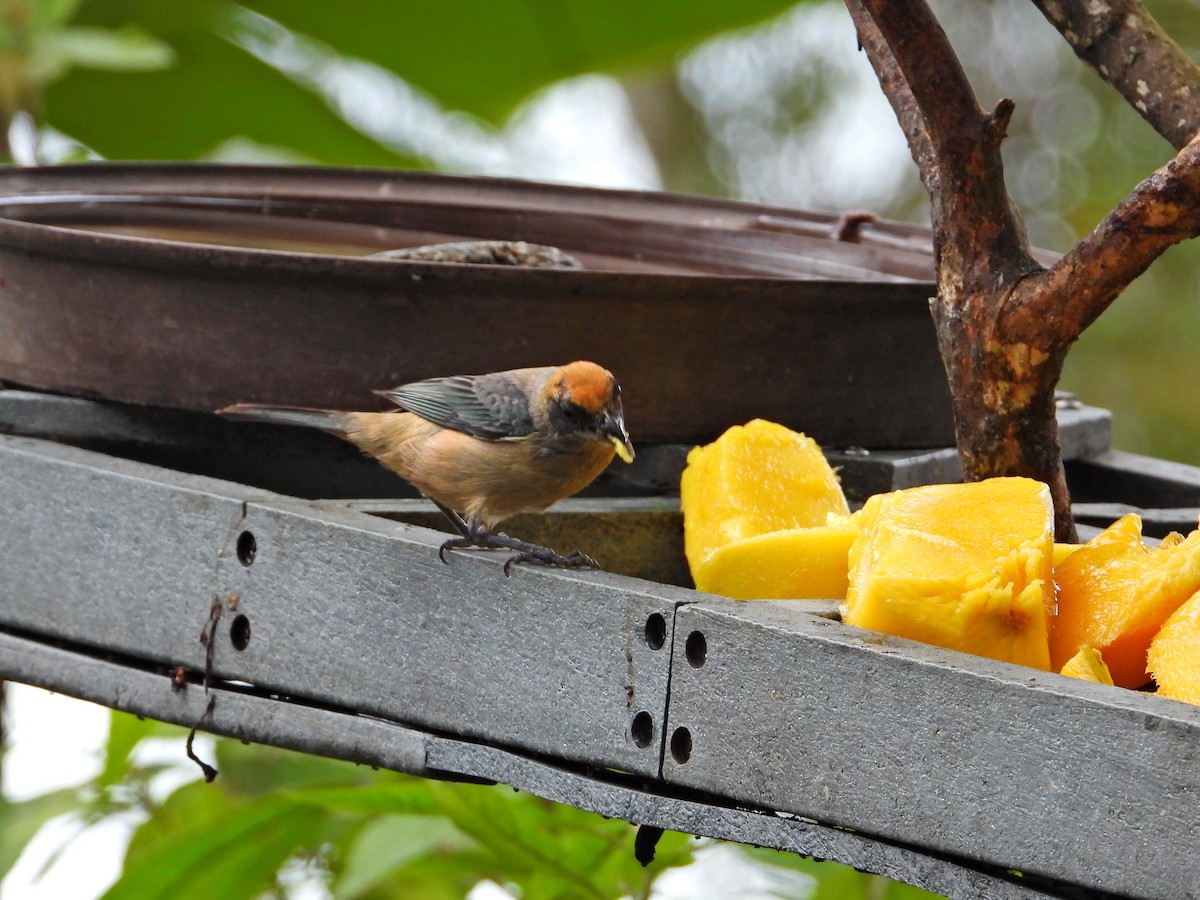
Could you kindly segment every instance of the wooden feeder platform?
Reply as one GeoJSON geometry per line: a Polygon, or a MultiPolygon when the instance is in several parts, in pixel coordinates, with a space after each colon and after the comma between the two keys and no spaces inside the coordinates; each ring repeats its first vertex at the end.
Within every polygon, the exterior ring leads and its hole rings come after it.
{"type": "MultiPolygon", "coordinates": [[[[727,203],[427,176],[287,170],[106,166],[0,174],[0,377],[0,566],[0,676],[159,719],[217,733],[430,777],[499,782],[614,818],[840,861],[956,898],[1199,897],[1200,708],[846,627],[829,601],[736,602],[691,590],[682,558],[677,482],[690,443],[757,414],[763,386],[733,376],[771,377],[771,400],[794,428],[812,411],[850,497],[961,477],[946,435],[944,396],[928,385],[933,325],[904,324],[930,293],[928,232],[876,223],[851,242],[830,239],[835,220],[727,203]],[[608,571],[501,570],[504,554],[457,551],[442,565],[433,507],[349,447],[320,434],[219,420],[207,410],[233,400],[353,404],[368,390],[405,378],[502,367],[544,352],[484,332],[431,335],[427,315],[466,322],[460,301],[472,290],[509,312],[530,289],[589,315],[535,363],[594,356],[620,372],[639,458],[543,516],[512,522],[514,534],[596,554],[608,571]],[[350,249],[390,242],[398,220],[412,234],[553,240],[600,271],[542,272],[354,258],[350,249]],[[861,334],[884,369],[906,357],[916,366],[895,397],[865,397],[881,375],[835,368],[863,353],[817,347],[861,334]],[[233,217],[247,239],[275,229],[280,214],[319,247],[230,247],[217,240],[233,217]],[[786,371],[758,361],[742,327],[793,342],[786,371]],[[720,351],[701,323],[675,341],[665,324],[695,306],[696,319],[719,314],[720,351]],[[809,272],[787,255],[791,243],[820,261],[809,272]],[[859,260],[858,276],[831,274],[849,254],[859,260]],[[900,441],[885,443],[889,427],[912,412],[900,441]],[[653,398],[653,384],[671,386],[673,409],[653,398]],[[336,341],[375,321],[347,353],[336,341]],[[688,363],[686,382],[671,385],[675,361],[688,363]],[[614,358],[590,351],[588,329],[614,358]],[[334,249],[329,230],[354,232],[334,249]]],[[[1062,397],[1058,414],[1077,521],[1097,527],[1136,507],[1153,535],[1196,527],[1200,470],[1113,451],[1109,414],[1062,397]]]]}

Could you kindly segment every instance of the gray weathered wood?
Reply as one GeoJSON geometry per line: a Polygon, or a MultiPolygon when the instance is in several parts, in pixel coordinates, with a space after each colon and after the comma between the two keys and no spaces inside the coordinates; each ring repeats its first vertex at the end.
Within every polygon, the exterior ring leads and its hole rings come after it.
{"type": "Polygon", "coordinates": [[[313,707],[216,685],[209,694],[196,682],[176,690],[169,671],[138,667],[134,660],[114,661],[52,645],[36,639],[0,632],[0,680],[25,683],[141,716],[190,727],[200,721],[211,696],[217,697],[210,716],[204,719],[202,731],[419,775],[428,775],[424,733],[378,719],[313,707]]]}
{"type": "MultiPolygon", "coordinates": [[[[538,544],[564,549],[583,548],[609,571],[662,583],[691,587],[692,581],[683,550],[683,523],[678,500],[660,497],[631,498],[571,498],[561,501],[542,514],[523,514],[504,521],[504,532],[538,544]]],[[[452,531],[449,522],[431,501],[423,500],[362,500],[345,503],[349,508],[444,532],[452,531]]]]}
{"type": "MultiPolygon", "coordinates": [[[[311,498],[408,498],[417,496],[409,486],[352,447],[325,434],[301,429],[253,423],[234,423],[207,414],[93,401],[17,390],[0,390],[0,432],[33,437],[51,437],[103,451],[130,454],[146,461],[214,477],[232,479],[295,496],[311,498]]],[[[923,484],[962,480],[961,464],[953,446],[923,450],[853,449],[826,448],[831,462],[838,467],[843,487],[852,502],[861,502],[871,494],[923,484]]],[[[638,454],[633,465],[613,464],[585,493],[590,496],[676,495],[690,445],[675,444],[643,445],[634,434],[638,454]]],[[[1111,413],[1071,402],[1058,409],[1060,439],[1065,460],[1088,459],[1108,450],[1111,443],[1111,413]]]]}
{"type": "Polygon", "coordinates": [[[1077,523],[1086,523],[1102,529],[1127,514],[1136,513],[1142,519],[1143,535],[1161,538],[1171,531],[1186,534],[1195,529],[1200,521],[1200,506],[1183,506],[1175,508],[1144,508],[1122,503],[1074,503],[1072,510],[1077,523]]]}
{"type": "Polygon", "coordinates": [[[0,679],[28,683],[139,715],[190,727],[200,718],[211,696],[217,698],[202,730],[235,738],[432,777],[472,781],[498,781],[545,798],[608,816],[688,833],[767,846],[824,859],[835,859],[949,896],[970,897],[987,896],[993,900],[1033,900],[1051,895],[997,872],[982,872],[952,861],[928,857],[916,849],[877,841],[871,837],[768,811],[732,808],[712,798],[686,798],[663,793],[644,779],[636,788],[601,770],[584,771],[538,761],[506,749],[437,736],[390,722],[215,685],[207,694],[196,683],[175,691],[168,673],[135,667],[129,659],[121,663],[0,632],[0,679]]]}
{"type": "Polygon", "coordinates": [[[688,592],[602,573],[569,573],[518,567],[508,579],[500,572],[505,554],[470,551],[450,554],[449,566],[437,560],[442,534],[350,511],[326,509],[219,482],[167,473],[176,483],[160,480],[156,469],[59,446],[0,436],[0,488],[7,510],[0,590],[0,625],[191,669],[203,668],[205,649],[198,640],[216,597],[222,611],[214,662],[217,676],[364,713],[651,776],[660,769],[657,740],[666,704],[672,611],[688,592]],[[660,649],[648,646],[645,626],[652,615],[662,621],[666,633],[660,649]],[[240,652],[232,639],[237,618],[249,625],[250,640],[240,652]],[[252,534],[257,548],[250,566],[239,560],[239,544],[252,534]],[[641,712],[652,723],[639,746],[630,729],[641,712]]]}
{"type": "Polygon", "coordinates": [[[1088,889],[1159,900],[1200,897],[1200,818],[1193,798],[1200,795],[1200,709],[1164,699],[947,651],[851,627],[823,617],[796,615],[787,602],[741,604],[715,600],[679,609],[663,778],[676,784],[868,832],[872,835],[1031,874],[1058,878],[1088,889]],[[686,650],[704,635],[704,659],[686,650]]]}
{"type": "Polygon", "coordinates": [[[239,695],[220,683],[214,731],[412,771],[424,771],[434,733],[486,744],[500,756],[457,742],[429,767],[462,777],[542,780],[545,796],[578,794],[578,805],[643,821],[833,857],[962,897],[1059,896],[1101,891],[1146,898],[1200,897],[1200,866],[1191,853],[1200,831],[1190,798],[1200,794],[1200,710],[1175,702],[966,656],[843,626],[827,604],[783,601],[741,604],[618,575],[519,569],[507,580],[500,571],[503,553],[455,553],[446,567],[435,559],[441,534],[327,502],[307,502],[43,441],[0,436],[0,568],[0,674],[184,724],[199,716],[200,689],[170,694],[169,672],[180,664],[196,673],[205,666],[200,634],[218,600],[214,674],[247,685],[239,695]],[[639,780],[601,779],[633,793],[603,793],[592,782],[554,779],[555,770],[632,772],[639,780]],[[765,827],[763,809],[813,819],[822,829],[765,827]],[[703,663],[687,650],[693,631],[706,635],[703,663]],[[338,738],[324,714],[358,722],[338,738]],[[661,646],[648,638],[647,623],[661,616],[661,646]],[[675,735],[688,728],[692,744],[685,762],[675,735]],[[652,726],[636,741],[633,720],[643,712],[652,726]],[[1012,867],[1026,874],[1013,886],[1003,873],[1012,867]],[[308,710],[293,718],[289,697],[308,710]]]}
{"type": "Polygon", "coordinates": [[[1066,462],[1067,476],[1072,489],[1072,498],[1078,502],[1102,501],[1123,503],[1140,507],[1187,507],[1200,506],[1200,468],[1122,451],[1112,450],[1090,458],[1066,462]]]}
{"type": "MultiPolygon", "coordinates": [[[[958,482],[962,480],[962,465],[955,447],[942,447],[925,450],[870,450],[859,448],[826,450],[826,455],[838,471],[844,492],[852,503],[860,504],[874,494],[926,484],[958,482]]],[[[1058,427],[1062,455],[1065,460],[1086,460],[1094,458],[1110,450],[1112,437],[1112,415],[1107,410],[1085,406],[1069,398],[1063,398],[1057,408],[1058,427]]]]}

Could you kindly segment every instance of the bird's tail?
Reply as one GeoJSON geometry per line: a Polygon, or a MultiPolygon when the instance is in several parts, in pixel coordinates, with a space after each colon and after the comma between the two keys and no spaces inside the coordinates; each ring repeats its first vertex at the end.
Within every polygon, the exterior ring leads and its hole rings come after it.
{"type": "Polygon", "coordinates": [[[323,430],[340,434],[345,431],[348,414],[340,411],[298,407],[278,407],[255,404],[235,404],[215,411],[217,414],[233,420],[259,422],[303,427],[323,430]]]}

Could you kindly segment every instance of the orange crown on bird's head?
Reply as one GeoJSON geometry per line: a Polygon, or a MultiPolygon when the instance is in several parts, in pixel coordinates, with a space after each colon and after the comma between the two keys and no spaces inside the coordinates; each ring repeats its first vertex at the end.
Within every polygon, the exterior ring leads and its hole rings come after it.
{"type": "Polygon", "coordinates": [[[575,361],[560,368],[551,379],[549,387],[552,392],[566,394],[572,402],[592,413],[598,413],[611,404],[616,384],[614,376],[606,369],[591,361],[575,361]]]}

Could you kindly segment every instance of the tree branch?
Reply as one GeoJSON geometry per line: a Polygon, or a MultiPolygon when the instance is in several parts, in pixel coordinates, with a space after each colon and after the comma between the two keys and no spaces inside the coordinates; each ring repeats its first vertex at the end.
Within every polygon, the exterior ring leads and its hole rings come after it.
{"type": "Polygon", "coordinates": [[[965,286],[1009,282],[1039,269],[1030,255],[1024,225],[1006,190],[1000,148],[1012,109],[1012,101],[1002,100],[992,115],[985,112],[976,99],[966,75],[941,26],[923,0],[846,0],[862,45],[901,124],[931,200],[940,298],[956,303],[965,286]]]}
{"type": "Polygon", "coordinates": [[[1177,149],[1185,147],[1200,128],[1200,68],[1163,30],[1138,0],[1031,0],[1065,38],[1078,56],[1089,64],[1133,106],[1151,126],[1177,149]]]}
{"type": "Polygon", "coordinates": [[[1008,331],[1024,332],[1026,307],[1013,296],[1015,287],[1044,270],[1032,259],[1023,222],[1006,189],[1000,149],[1013,106],[1003,99],[991,115],[981,108],[950,42],[924,0],[846,0],[860,39],[904,130],[930,196],[939,294],[931,308],[939,347],[951,389],[958,448],[967,480],[997,475],[1027,475],[1048,483],[1054,499],[1057,535],[1066,541],[1075,533],[1058,443],[1053,395],[1067,347],[1041,332],[1035,341],[1010,341],[1008,331]]]}
{"type": "MultiPolygon", "coordinates": [[[[1048,271],[1032,260],[1023,224],[1005,186],[1000,149],[1013,104],[1003,99],[991,115],[980,107],[952,47],[924,0],[846,0],[860,39],[902,126],[930,197],[939,293],[931,307],[939,346],[951,389],[958,447],[967,479],[1021,474],[1047,482],[1054,498],[1057,536],[1064,541],[1075,536],[1069,498],[1057,442],[1054,393],[1069,346],[1148,265],[1172,244],[1200,233],[1200,135],[1134,190],[1098,227],[1048,271]]],[[[1087,47],[1105,76],[1134,92],[1131,100],[1149,119],[1190,138],[1200,120],[1200,68],[1173,58],[1180,52],[1133,0],[1035,0],[1078,48],[1087,47]],[[1175,92],[1168,98],[1153,80],[1164,60],[1173,61],[1165,77],[1175,92]]]]}
{"type": "Polygon", "coordinates": [[[1020,302],[1028,306],[1041,322],[1040,329],[1049,329],[1069,343],[1079,336],[1115,299],[1139,275],[1170,246],[1200,234],[1200,134],[1166,164],[1142,182],[1100,224],[1046,272],[1022,285],[1020,302]]]}

